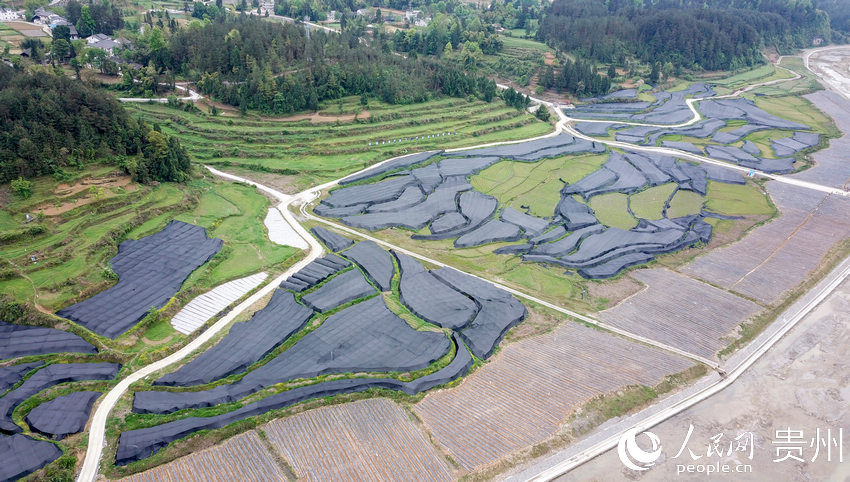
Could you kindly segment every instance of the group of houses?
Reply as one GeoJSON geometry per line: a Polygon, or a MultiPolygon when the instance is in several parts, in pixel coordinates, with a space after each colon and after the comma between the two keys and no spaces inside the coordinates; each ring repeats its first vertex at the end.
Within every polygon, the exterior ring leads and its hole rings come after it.
{"type": "MultiPolygon", "coordinates": [[[[36,9],[31,20],[35,24],[48,26],[51,31],[60,26],[67,26],[70,32],[70,40],[78,40],[80,36],[75,26],[65,18],[57,14],[42,7],[36,9]]],[[[90,36],[86,38],[88,47],[103,50],[109,55],[113,55],[113,51],[124,43],[121,39],[114,39],[104,34],[98,33],[90,36]]]]}

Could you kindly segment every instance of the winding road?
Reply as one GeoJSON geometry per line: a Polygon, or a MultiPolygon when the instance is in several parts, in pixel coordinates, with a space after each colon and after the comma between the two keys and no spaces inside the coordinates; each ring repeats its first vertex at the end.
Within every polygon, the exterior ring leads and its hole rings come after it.
{"type": "MultiPolygon", "coordinates": [[[[320,195],[322,191],[337,185],[344,178],[313,187],[294,195],[289,195],[251,181],[205,166],[211,173],[226,179],[248,183],[269,194],[280,202],[277,206],[286,221],[309,246],[308,255],[241,303],[184,347],[165,358],[144,367],[124,378],[100,400],[89,425],[87,452],[77,480],[83,482],[96,480],[105,442],[106,423],[112,410],[131,384],[184,359],[228,326],[236,317],[276,289],[278,285],[291,275],[322,255],[324,248],[295,218],[289,206],[297,207],[304,218],[324,223],[439,266],[447,265],[329,221],[313,216],[306,211],[306,206],[320,195]]],[[[515,295],[540,304],[587,323],[591,323],[634,340],[652,345],[710,366],[724,376],[715,375],[716,381],[709,386],[694,385],[698,391],[674,405],[645,418],[628,428],[648,428],[721,390],[733,381],[838,285],[850,272],[850,261],[846,261],[805,298],[808,302],[802,307],[792,306],[788,311],[795,310],[783,323],[774,323],[768,331],[772,336],[766,339],[758,338],[739,353],[750,353],[746,358],[734,365],[729,362],[740,359],[734,357],[722,367],[715,362],[605,324],[588,316],[574,312],[505,286],[485,280],[515,295]]],[[[740,171],[752,171],[733,164],[669,148],[639,146],[615,141],[595,139],[578,132],[569,124],[578,120],[571,118],[556,104],[531,97],[532,101],[556,110],[559,118],[552,133],[518,141],[500,142],[446,150],[448,152],[524,142],[553,136],[566,132],[577,137],[614,147],[652,152],[709,163],[740,171]]],[[[607,450],[615,444],[624,429],[590,447],[582,450],[563,461],[534,473],[519,475],[518,480],[548,480],[607,450]]],[[[755,175],[804,188],[845,196],[850,194],[842,190],[754,170],[755,175]]],[[[678,126],[660,126],[665,127],[683,127],[699,121],[700,117],[694,105],[700,99],[687,99],[688,104],[695,116],[691,120],[678,126]]],[[[780,79],[752,85],[723,97],[736,96],[757,87],[791,79],[780,79]]],[[[388,159],[351,175],[355,175],[394,159],[388,159]]]]}

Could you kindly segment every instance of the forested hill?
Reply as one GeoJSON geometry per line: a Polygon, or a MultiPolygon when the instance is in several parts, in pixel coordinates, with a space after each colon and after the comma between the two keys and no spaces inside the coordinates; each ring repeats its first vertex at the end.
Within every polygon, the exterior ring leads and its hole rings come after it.
{"type": "Polygon", "coordinates": [[[46,174],[60,175],[66,167],[94,160],[119,162],[138,181],[182,181],[190,168],[189,157],[176,139],[154,130],[129,116],[123,107],[111,96],[83,82],[42,71],[20,72],[0,63],[0,182],[46,174]]]}
{"type": "Polygon", "coordinates": [[[350,95],[371,95],[391,104],[402,104],[425,101],[437,92],[457,96],[476,95],[488,101],[496,94],[495,84],[481,77],[474,77],[428,60],[392,54],[388,50],[371,46],[352,33],[330,34],[323,31],[313,31],[308,40],[303,26],[270,22],[256,17],[227,15],[201,26],[182,28],[174,32],[161,48],[134,52],[137,61],[144,64],[150,62],[160,71],[169,71],[196,81],[200,90],[220,101],[245,109],[253,109],[275,114],[317,109],[318,102],[350,95]]]}
{"type": "Polygon", "coordinates": [[[775,46],[781,50],[811,46],[813,39],[819,36],[828,42],[831,36],[829,15],[815,8],[809,0],[667,0],[643,2],[631,0],[556,0],[548,9],[538,32],[539,39],[564,50],[573,51],[603,62],[618,62],[630,54],[648,62],[669,62],[678,67],[713,70],[738,68],[762,62],[760,51],[764,46],[775,46]]]}

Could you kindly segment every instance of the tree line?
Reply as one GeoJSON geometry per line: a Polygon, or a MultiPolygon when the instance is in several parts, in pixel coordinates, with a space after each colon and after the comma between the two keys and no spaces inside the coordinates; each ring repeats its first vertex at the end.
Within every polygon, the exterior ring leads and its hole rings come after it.
{"type": "Polygon", "coordinates": [[[768,44],[783,50],[811,45],[813,38],[821,37],[828,42],[830,38],[829,15],[813,7],[810,0],[664,0],[649,2],[634,0],[555,0],[547,10],[537,34],[538,39],[558,48],[602,62],[624,63],[626,57],[632,56],[651,63],[671,63],[676,67],[712,70],[736,69],[764,62],[759,50],[768,44]]]}
{"type": "Polygon", "coordinates": [[[124,84],[130,89],[141,89],[148,85],[154,92],[159,81],[179,75],[196,81],[200,91],[222,102],[239,107],[243,112],[250,109],[272,114],[280,114],[317,109],[320,102],[352,95],[371,96],[392,104],[405,104],[425,101],[439,92],[455,96],[473,96],[491,100],[496,91],[493,82],[444,65],[432,59],[421,59],[396,55],[378,46],[368,45],[349,31],[341,35],[314,30],[308,39],[303,26],[270,22],[253,16],[229,15],[213,21],[175,30],[167,41],[160,37],[144,42],[130,54],[134,60],[149,67],[131,72],[124,84]]]}
{"type": "Polygon", "coordinates": [[[64,169],[97,160],[108,160],[121,166],[138,181],[183,181],[190,170],[190,158],[177,139],[162,133],[131,117],[113,97],[84,82],[38,69],[34,72],[20,71],[0,64],[0,182],[42,175],[62,175],[64,169]]]}

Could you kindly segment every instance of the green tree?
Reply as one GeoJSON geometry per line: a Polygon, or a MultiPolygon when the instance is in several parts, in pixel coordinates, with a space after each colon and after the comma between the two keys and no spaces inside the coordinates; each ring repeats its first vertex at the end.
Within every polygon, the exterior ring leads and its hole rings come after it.
{"type": "Polygon", "coordinates": [[[53,40],[51,47],[52,59],[57,60],[58,59],[60,63],[69,55],[70,51],[70,45],[64,38],[58,38],[53,40]]]}
{"type": "Polygon", "coordinates": [[[662,63],[658,62],[653,63],[649,78],[650,84],[657,84],[660,78],[661,70],[661,64],[662,63]]]}
{"type": "Polygon", "coordinates": [[[32,194],[33,190],[33,186],[31,181],[23,179],[22,177],[18,177],[18,179],[11,181],[11,187],[14,192],[19,196],[24,199],[28,199],[32,194]]]}
{"type": "Polygon", "coordinates": [[[52,29],[52,32],[54,41],[57,39],[63,39],[70,43],[70,30],[69,26],[65,25],[58,25],[52,29]]]}
{"type": "Polygon", "coordinates": [[[95,33],[96,23],[92,16],[89,5],[83,5],[81,11],[81,15],[76,25],[76,29],[81,37],[87,37],[95,33]]]}
{"type": "Polygon", "coordinates": [[[608,78],[612,80],[613,81],[616,77],[617,76],[616,69],[614,64],[610,64],[607,73],[608,78]]]}

